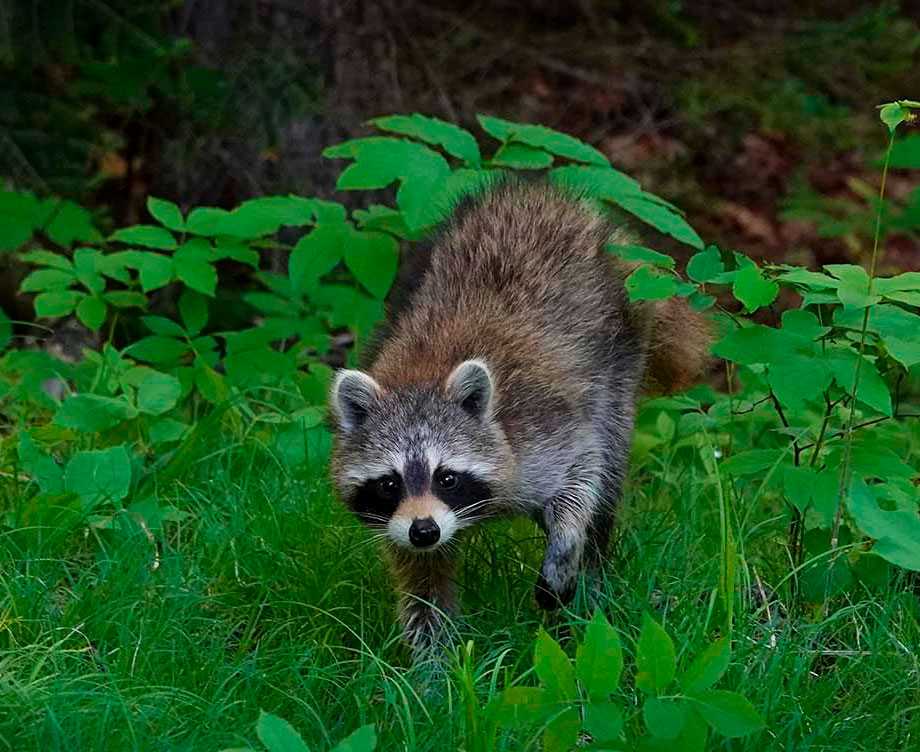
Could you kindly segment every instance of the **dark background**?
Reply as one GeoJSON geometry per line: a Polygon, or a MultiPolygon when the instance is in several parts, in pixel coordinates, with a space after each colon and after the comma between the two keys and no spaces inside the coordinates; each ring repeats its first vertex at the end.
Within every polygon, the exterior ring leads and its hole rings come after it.
{"type": "MultiPolygon", "coordinates": [[[[378,114],[419,111],[473,127],[476,112],[553,126],[593,143],[649,189],[681,205],[704,238],[758,257],[812,265],[843,260],[865,263],[872,230],[871,194],[877,189],[878,162],[886,137],[874,106],[895,98],[920,98],[920,3],[782,2],[577,1],[241,0],[8,0],[0,12],[0,177],[5,187],[66,196],[95,209],[104,227],[144,221],[147,194],[173,199],[184,208],[199,205],[232,206],[251,196],[289,192],[332,197],[338,164],[320,158],[322,147],[367,131],[361,123],[378,114]]],[[[920,246],[914,236],[890,236],[880,271],[920,268],[920,246]]],[[[893,200],[906,197],[917,179],[895,171],[888,186],[893,200]]]]}

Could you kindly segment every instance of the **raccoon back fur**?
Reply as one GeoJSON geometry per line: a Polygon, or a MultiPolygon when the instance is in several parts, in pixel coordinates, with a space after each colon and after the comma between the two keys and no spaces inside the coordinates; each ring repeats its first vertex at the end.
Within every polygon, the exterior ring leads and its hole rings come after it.
{"type": "Polygon", "coordinates": [[[487,518],[517,514],[530,515],[546,533],[546,551],[535,591],[538,604],[550,609],[572,598],[581,569],[602,562],[627,466],[636,397],[643,387],[665,391],[689,385],[704,368],[709,339],[706,322],[680,301],[635,305],[628,302],[623,282],[629,270],[602,248],[625,238],[597,208],[543,183],[503,183],[463,206],[427,249],[416,249],[406,271],[404,298],[389,308],[387,321],[366,371],[340,370],[332,386],[331,407],[337,425],[332,474],[341,498],[364,523],[382,530],[391,542],[390,557],[400,594],[400,617],[410,644],[421,649],[443,637],[444,617],[456,609],[453,575],[456,536],[466,528],[487,518]]]}

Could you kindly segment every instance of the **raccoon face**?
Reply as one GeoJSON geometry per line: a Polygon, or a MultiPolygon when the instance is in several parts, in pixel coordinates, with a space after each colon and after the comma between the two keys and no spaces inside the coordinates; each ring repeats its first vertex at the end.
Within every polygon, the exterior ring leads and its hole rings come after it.
{"type": "Polygon", "coordinates": [[[371,526],[383,528],[395,544],[412,550],[431,551],[448,542],[459,530],[488,515],[493,496],[507,483],[511,465],[509,446],[493,414],[495,400],[492,375],[483,361],[471,360],[460,363],[443,384],[386,391],[370,376],[357,370],[340,371],[332,387],[331,404],[338,427],[333,473],[341,497],[360,519],[371,526]]]}

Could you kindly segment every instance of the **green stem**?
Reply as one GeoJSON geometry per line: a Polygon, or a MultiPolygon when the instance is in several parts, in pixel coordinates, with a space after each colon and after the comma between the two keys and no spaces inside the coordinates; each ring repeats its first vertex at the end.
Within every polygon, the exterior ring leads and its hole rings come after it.
{"type": "MultiPolygon", "coordinates": [[[[850,392],[852,399],[845,432],[845,445],[843,463],[838,492],[838,503],[833,525],[831,539],[831,548],[834,553],[828,572],[830,572],[837,555],[839,543],[839,534],[846,498],[850,483],[853,434],[855,418],[858,387],[866,340],[870,314],[872,305],[865,307],[860,335],[859,354],[854,374],[853,388],[850,392]]],[[[869,272],[868,295],[872,296],[874,279],[878,260],[884,195],[891,153],[894,141],[894,132],[892,132],[886,150],[879,192],[879,204],[877,212],[869,272]]]]}

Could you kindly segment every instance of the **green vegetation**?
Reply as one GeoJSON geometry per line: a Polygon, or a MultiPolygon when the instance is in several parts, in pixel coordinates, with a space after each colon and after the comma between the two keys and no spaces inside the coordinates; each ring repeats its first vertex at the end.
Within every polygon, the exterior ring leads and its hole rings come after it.
{"type": "Polygon", "coordinates": [[[249,200],[232,211],[201,206],[185,213],[169,201],[148,198],[149,222],[102,233],[96,217],[76,204],[20,192],[0,193],[0,247],[33,268],[21,283],[41,320],[74,316],[96,341],[75,364],[19,344],[5,315],[0,322],[0,749],[369,749],[571,750],[580,738],[593,749],[906,749],[918,740],[920,619],[915,572],[920,571],[918,377],[920,373],[920,273],[876,276],[886,232],[920,229],[920,193],[888,212],[883,189],[892,158],[901,170],[920,167],[915,136],[899,137],[920,104],[902,100],[880,110],[891,136],[875,208],[869,268],[833,263],[816,272],[786,264],[758,265],[742,253],[706,244],[678,209],[611,166],[603,154],[573,137],[545,127],[479,117],[492,149],[458,126],[419,115],[377,118],[380,134],[327,148],[326,157],[347,160],[337,188],[358,191],[395,189],[394,203],[356,210],[319,198],[276,196],[249,200]],[[390,585],[369,536],[332,498],[325,472],[331,438],[323,422],[331,362],[350,362],[379,317],[400,260],[464,195],[513,170],[537,171],[638,228],[655,247],[664,236],[693,250],[683,274],[671,256],[643,245],[607,249],[638,263],[626,286],[634,301],[684,296],[717,319],[724,381],[643,403],[637,426],[633,465],[611,563],[601,578],[583,584],[572,610],[546,616],[530,601],[540,555],[535,529],[525,521],[497,524],[471,535],[460,573],[465,619],[456,624],[456,655],[411,667],[395,626],[390,585]],[[792,302],[776,327],[767,316],[781,292],[792,302]]]}

